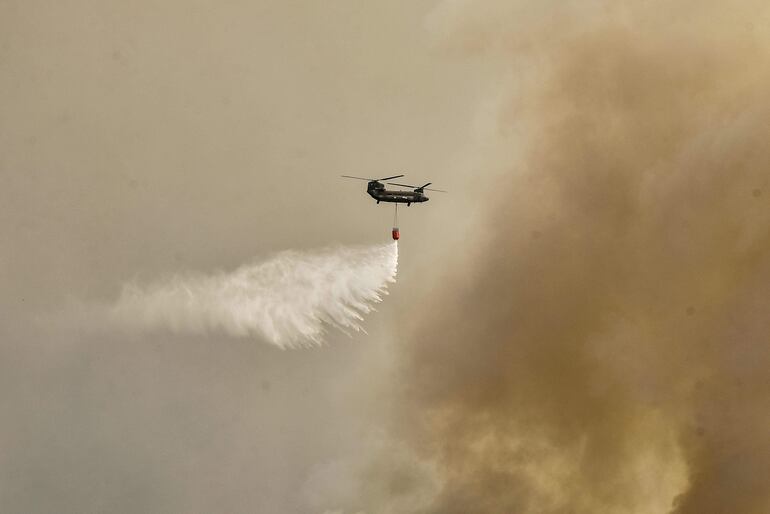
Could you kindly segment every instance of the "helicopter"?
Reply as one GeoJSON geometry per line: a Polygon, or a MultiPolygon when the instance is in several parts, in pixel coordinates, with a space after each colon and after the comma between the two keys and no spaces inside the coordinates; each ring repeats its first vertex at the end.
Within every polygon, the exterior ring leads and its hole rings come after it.
{"type": "Polygon", "coordinates": [[[367,188],[367,193],[376,200],[377,204],[381,202],[394,203],[406,203],[408,207],[413,203],[421,203],[426,202],[430,199],[423,193],[426,191],[447,192],[442,190],[428,188],[432,183],[427,183],[421,186],[416,186],[404,184],[387,182],[388,185],[412,188],[414,191],[392,190],[388,190],[383,183],[383,181],[400,178],[406,176],[402,174],[378,179],[366,178],[344,175],[341,177],[351,179],[364,180],[368,181],[367,188]]]}

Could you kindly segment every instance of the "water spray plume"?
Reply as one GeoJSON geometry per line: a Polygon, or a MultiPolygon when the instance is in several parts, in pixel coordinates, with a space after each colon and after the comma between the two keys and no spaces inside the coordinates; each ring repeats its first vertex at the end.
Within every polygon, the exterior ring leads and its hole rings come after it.
{"type": "Polygon", "coordinates": [[[398,244],[394,243],[362,247],[337,247],[310,253],[291,251],[282,252],[267,260],[243,266],[233,271],[207,275],[199,274],[176,275],[148,285],[127,284],[108,315],[113,322],[130,329],[163,330],[184,334],[223,333],[238,337],[260,337],[282,348],[321,344],[327,327],[332,326],[346,332],[363,330],[361,324],[364,315],[372,311],[374,304],[381,301],[389,283],[395,282],[398,257],[398,244]]]}

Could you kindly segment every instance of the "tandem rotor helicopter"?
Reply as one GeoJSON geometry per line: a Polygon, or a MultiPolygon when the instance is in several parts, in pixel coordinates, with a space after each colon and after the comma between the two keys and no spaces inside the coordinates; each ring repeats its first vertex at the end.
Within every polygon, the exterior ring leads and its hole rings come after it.
{"type": "Polygon", "coordinates": [[[427,188],[433,183],[427,183],[421,186],[416,186],[398,183],[386,182],[389,185],[412,188],[412,191],[396,190],[388,190],[382,182],[404,177],[404,174],[376,179],[342,175],[343,178],[362,180],[368,181],[367,188],[367,193],[377,202],[395,203],[394,226],[392,232],[392,238],[397,241],[400,236],[397,221],[398,203],[406,203],[408,207],[413,203],[421,203],[429,201],[429,197],[427,197],[423,191],[448,192],[443,190],[427,188]]]}

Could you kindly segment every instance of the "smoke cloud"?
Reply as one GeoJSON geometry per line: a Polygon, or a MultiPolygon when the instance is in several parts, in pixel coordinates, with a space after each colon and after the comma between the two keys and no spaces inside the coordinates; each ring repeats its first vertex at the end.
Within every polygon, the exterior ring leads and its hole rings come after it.
{"type": "Polygon", "coordinates": [[[596,513],[758,514],[770,512],[770,437],[770,347],[770,174],[770,100],[768,5],[757,1],[719,2],[671,2],[444,2],[429,21],[448,47],[482,56],[500,69],[498,98],[489,131],[500,143],[485,164],[504,171],[503,193],[486,217],[489,229],[455,265],[437,292],[422,301],[432,305],[402,349],[399,378],[403,387],[391,432],[437,468],[442,487],[425,513],[596,513]]]}
{"type": "Polygon", "coordinates": [[[373,304],[381,301],[388,285],[395,281],[399,248],[395,243],[365,247],[337,247],[310,253],[288,251],[280,253],[268,260],[243,266],[233,271],[207,275],[192,274],[176,275],[149,285],[127,284],[108,315],[112,322],[134,329],[147,330],[164,329],[183,334],[222,332],[239,337],[255,336],[261,337],[282,348],[320,344],[327,326],[335,327],[343,331],[361,331],[362,316],[372,311],[373,304]]]}

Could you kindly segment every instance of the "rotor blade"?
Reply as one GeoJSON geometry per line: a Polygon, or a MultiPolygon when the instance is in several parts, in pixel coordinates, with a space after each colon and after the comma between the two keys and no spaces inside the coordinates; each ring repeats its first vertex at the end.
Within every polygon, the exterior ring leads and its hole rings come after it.
{"type": "Polygon", "coordinates": [[[405,176],[406,175],[400,174],[402,175],[399,175],[388,177],[378,179],[376,180],[381,181],[388,180],[398,178],[405,176]]]}
{"type": "Polygon", "coordinates": [[[389,185],[393,185],[402,187],[406,187],[414,189],[422,189],[430,191],[441,192],[447,193],[449,191],[428,188],[424,186],[420,187],[412,185],[403,184],[397,183],[388,183],[389,185]]]}
{"type": "Polygon", "coordinates": [[[432,184],[431,183],[427,183],[425,184],[418,189],[424,189],[428,186],[432,184]]]}
{"type": "Polygon", "coordinates": [[[370,181],[375,180],[377,179],[373,179],[358,177],[345,175],[341,175],[341,177],[346,178],[363,180],[370,181]]]}

